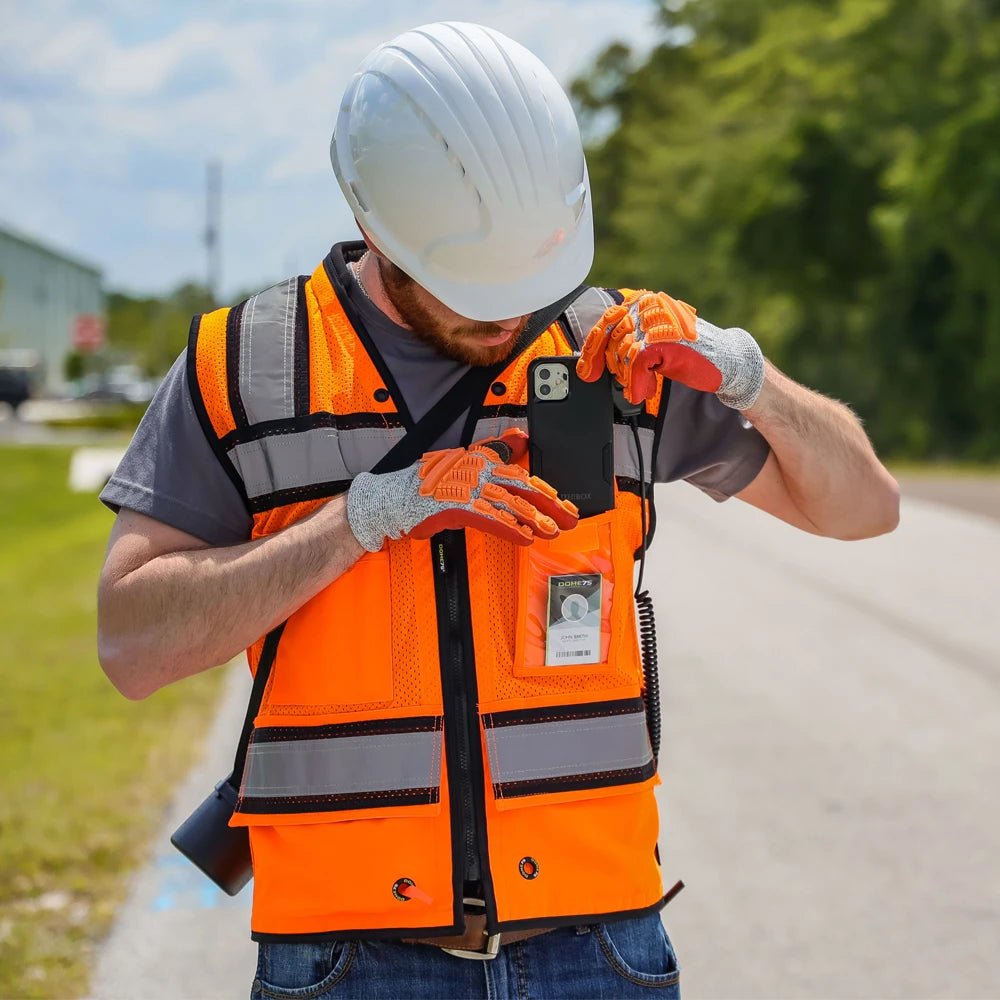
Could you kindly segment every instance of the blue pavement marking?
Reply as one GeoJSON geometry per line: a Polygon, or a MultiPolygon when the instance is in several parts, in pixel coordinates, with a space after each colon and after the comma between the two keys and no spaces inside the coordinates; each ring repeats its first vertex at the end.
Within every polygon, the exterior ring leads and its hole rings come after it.
{"type": "Polygon", "coordinates": [[[238,908],[249,908],[251,889],[246,887],[237,897],[232,897],[222,891],[189,861],[177,852],[159,855],[154,863],[157,885],[151,908],[154,912],[163,912],[176,909],[187,910],[203,910],[223,907],[238,908]]]}

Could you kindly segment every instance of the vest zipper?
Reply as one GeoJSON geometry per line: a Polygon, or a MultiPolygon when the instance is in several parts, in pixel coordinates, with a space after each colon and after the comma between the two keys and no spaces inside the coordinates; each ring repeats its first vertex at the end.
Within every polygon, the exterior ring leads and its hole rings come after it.
{"type": "MultiPolygon", "coordinates": [[[[483,765],[479,733],[478,698],[468,602],[467,570],[464,537],[459,531],[447,531],[434,536],[435,583],[438,608],[439,640],[445,713],[445,737],[453,836],[455,840],[453,864],[461,865],[457,888],[467,881],[481,881],[485,894],[492,883],[485,860],[485,800],[483,788],[483,765]]],[[[486,905],[492,910],[492,899],[486,905]]]]}

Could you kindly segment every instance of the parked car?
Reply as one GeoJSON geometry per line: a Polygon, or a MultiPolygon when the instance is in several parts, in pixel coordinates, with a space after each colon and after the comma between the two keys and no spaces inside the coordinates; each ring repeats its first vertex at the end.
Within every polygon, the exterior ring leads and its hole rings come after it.
{"type": "Polygon", "coordinates": [[[0,402],[9,404],[16,413],[21,404],[33,396],[40,380],[41,370],[40,361],[36,352],[29,350],[11,350],[0,351],[0,402]]]}
{"type": "Polygon", "coordinates": [[[111,368],[105,373],[86,376],[80,384],[76,398],[83,400],[140,404],[149,404],[158,385],[158,380],[145,379],[137,365],[119,365],[111,368]]]}

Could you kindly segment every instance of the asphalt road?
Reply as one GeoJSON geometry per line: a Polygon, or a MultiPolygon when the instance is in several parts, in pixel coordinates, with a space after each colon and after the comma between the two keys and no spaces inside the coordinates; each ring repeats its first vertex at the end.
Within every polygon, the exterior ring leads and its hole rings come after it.
{"type": "MultiPolygon", "coordinates": [[[[660,533],[648,579],[658,610],[664,714],[661,803],[664,880],[688,883],[663,914],[680,957],[686,997],[1000,997],[997,945],[1000,940],[1000,745],[1000,524],[980,516],[906,498],[901,528],[891,537],[847,545],[800,534],[735,501],[720,506],[682,485],[659,492],[660,533]]],[[[245,997],[253,974],[254,951],[246,935],[248,893],[234,901],[215,892],[165,844],[168,832],[225,771],[245,695],[237,674],[213,742],[216,757],[183,787],[148,868],[136,876],[134,889],[102,954],[93,985],[94,997],[245,997]]]]}

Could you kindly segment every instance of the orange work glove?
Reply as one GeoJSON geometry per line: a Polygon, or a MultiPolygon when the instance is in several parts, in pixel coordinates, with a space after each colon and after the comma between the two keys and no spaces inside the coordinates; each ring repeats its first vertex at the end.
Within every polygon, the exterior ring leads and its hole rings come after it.
{"type": "Polygon", "coordinates": [[[667,377],[701,391],[715,392],[724,404],[740,410],[748,408],[755,401],[764,382],[764,361],[760,348],[750,334],[740,328],[720,329],[698,318],[693,307],[664,293],[641,290],[629,295],[622,304],[610,307],[587,336],[577,366],[577,373],[585,381],[596,381],[606,367],[622,385],[629,403],[639,403],[655,395],[657,376],[667,377]]]}
{"type": "Polygon", "coordinates": [[[527,453],[527,435],[519,429],[509,429],[498,438],[474,443],[468,447],[429,452],[413,465],[398,472],[379,475],[364,473],[355,478],[348,493],[347,510],[349,523],[360,544],[369,551],[379,551],[387,538],[397,539],[406,534],[415,538],[427,538],[441,530],[471,528],[485,531],[515,543],[529,545],[536,537],[551,538],[576,525],[579,511],[571,502],[560,500],[555,490],[541,479],[531,476],[516,464],[527,453]]]}

